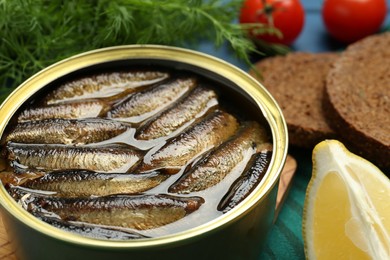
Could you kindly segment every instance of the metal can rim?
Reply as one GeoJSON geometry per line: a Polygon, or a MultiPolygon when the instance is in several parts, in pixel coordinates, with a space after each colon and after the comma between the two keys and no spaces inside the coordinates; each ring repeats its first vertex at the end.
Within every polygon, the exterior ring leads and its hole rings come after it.
{"type": "Polygon", "coordinates": [[[28,79],[12,92],[0,107],[0,136],[2,135],[10,119],[20,106],[30,97],[40,89],[59,77],[95,64],[119,60],[138,59],[155,59],[181,62],[209,70],[226,77],[245,91],[255,101],[271,128],[274,150],[269,169],[265,179],[248,198],[234,209],[218,218],[202,225],[183,232],[161,237],[127,241],[115,241],[97,240],[72,234],[58,229],[42,222],[21,208],[9,195],[2,184],[0,188],[0,205],[14,217],[37,231],[59,240],[82,245],[103,248],[109,248],[144,249],[150,247],[165,246],[172,243],[184,243],[192,240],[202,234],[212,232],[235,221],[243,214],[260,203],[277,183],[285,162],[287,154],[288,140],[287,127],[280,108],[274,99],[265,87],[247,73],[225,61],[210,55],[187,49],[176,47],[156,45],[123,45],[98,49],[73,56],[58,62],[40,71],[28,79]]]}

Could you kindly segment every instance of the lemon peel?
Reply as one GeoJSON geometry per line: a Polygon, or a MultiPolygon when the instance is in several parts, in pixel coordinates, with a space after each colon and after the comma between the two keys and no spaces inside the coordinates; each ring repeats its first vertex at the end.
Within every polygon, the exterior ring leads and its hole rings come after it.
{"type": "Polygon", "coordinates": [[[335,140],[325,140],[317,145],[313,151],[313,173],[306,192],[303,216],[303,235],[306,258],[311,259],[390,259],[390,180],[375,166],[368,161],[348,151],[343,144],[335,140]]]}

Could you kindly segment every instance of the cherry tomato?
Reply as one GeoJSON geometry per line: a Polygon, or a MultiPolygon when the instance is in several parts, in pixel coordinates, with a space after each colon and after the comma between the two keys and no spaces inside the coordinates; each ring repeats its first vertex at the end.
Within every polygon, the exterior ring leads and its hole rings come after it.
{"type": "Polygon", "coordinates": [[[330,35],[331,35],[338,40],[345,43],[351,43],[374,33],[378,31],[385,18],[387,9],[386,0],[325,0],[322,9],[322,16],[326,27],[330,35]]]}
{"type": "Polygon", "coordinates": [[[251,33],[252,36],[263,40],[267,42],[290,45],[299,35],[304,25],[304,10],[299,0],[245,0],[241,10],[239,19],[240,23],[260,23],[275,27],[282,33],[282,37],[278,37],[277,35],[267,34],[256,35],[251,33]]]}

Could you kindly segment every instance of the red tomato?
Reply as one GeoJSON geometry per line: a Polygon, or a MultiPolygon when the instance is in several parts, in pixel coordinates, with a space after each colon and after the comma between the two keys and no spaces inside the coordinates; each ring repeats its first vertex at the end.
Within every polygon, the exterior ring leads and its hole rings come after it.
{"type": "Polygon", "coordinates": [[[304,24],[304,10],[299,0],[246,0],[241,10],[239,19],[240,23],[261,23],[273,26],[278,29],[282,34],[282,38],[275,35],[267,34],[256,35],[252,34],[255,37],[271,43],[277,43],[289,45],[299,36],[304,24]]]}
{"type": "Polygon", "coordinates": [[[330,35],[331,35],[338,40],[345,43],[350,43],[377,32],[385,19],[387,9],[386,0],[325,0],[323,5],[322,14],[325,25],[330,35]]]}

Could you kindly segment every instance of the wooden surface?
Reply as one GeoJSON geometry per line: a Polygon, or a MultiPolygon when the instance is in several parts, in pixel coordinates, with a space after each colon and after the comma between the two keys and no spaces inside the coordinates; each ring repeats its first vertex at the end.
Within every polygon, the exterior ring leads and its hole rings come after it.
{"type": "Polygon", "coordinates": [[[274,221],[276,220],[282,207],[283,203],[287,196],[292,183],[293,178],[297,168],[297,163],[295,159],[292,156],[288,155],[287,158],[286,163],[281,174],[278,190],[276,205],[274,221]]]}
{"type": "MultiPolygon", "coordinates": [[[[287,194],[292,182],[293,177],[296,170],[297,164],[294,158],[288,155],[287,160],[280,179],[276,205],[275,218],[276,219],[279,213],[287,194]]],[[[0,259],[3,260],[17,260],[17,259],[14,253],[15,251],[12,246],[8,239],[8,237],[4,228],[2,221],[0,217],[0,259]]]]}

